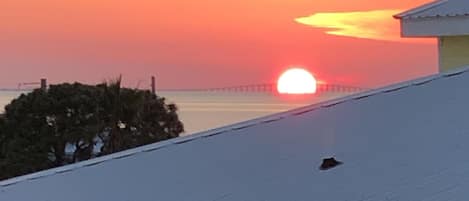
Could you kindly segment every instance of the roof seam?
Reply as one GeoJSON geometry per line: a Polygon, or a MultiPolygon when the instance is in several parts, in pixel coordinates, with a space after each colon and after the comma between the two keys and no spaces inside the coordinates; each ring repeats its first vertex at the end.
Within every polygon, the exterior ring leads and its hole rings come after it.
{"type": "Polygon", "coordinates": [[[403,19],[421,19],[430,18],[447,17],[460,17],[467,16],[469,15],[469,11],[468,13],[455,14],[451,14],[439,15],[440,14],[434,15],[420,16],[410,17],[410,16],[403,19]]]}
{"type": "Polygon", "coordinates": [[[254,126],[276,122],[289,117],[299,116],[322,108],[330,108],[345,103],[360,100],[381,94],[390,93],[411,87],[422,86],[437,80],[460,75],[469,71],[469,67],[468,67],[453,71],[447,73],[434,75],[389,86],[352,95],[316,104],[314,104],[300,108],[272,115],[219,128],[214,129],[189,136],[173,139],[139,147],[133,149],[112,154],[98,158],[96,158],[65,166],[34,173],[2,181],[0,181],[0,187],[3,188],[27,181],[34,180],[68,172],[87,167],[91,167],[102,163],[132,156],[143,153],[151,152],[171,146],[192,142],[198,140],[212,137],[234,131],[246,129],[254,126]]]}

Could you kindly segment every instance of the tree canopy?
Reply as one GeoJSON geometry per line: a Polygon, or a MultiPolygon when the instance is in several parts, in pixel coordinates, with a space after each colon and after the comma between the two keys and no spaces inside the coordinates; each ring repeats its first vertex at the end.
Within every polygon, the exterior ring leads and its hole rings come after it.
{"type": "Polygon", "coordinates": [[[129,89],[120,87],[120,80],[110,84],[102,84],[94,86],[77,83],[53,85],[46,91],[38,89],[20,96],[5,107],[5,112],[0,118],[0,180],[46,169],[61,166],[120,151],[176,137],[184,131],[182,122],[178,118],[176,105],[165,103],[165,99],[154,94],[147,90],[129,89]]]}

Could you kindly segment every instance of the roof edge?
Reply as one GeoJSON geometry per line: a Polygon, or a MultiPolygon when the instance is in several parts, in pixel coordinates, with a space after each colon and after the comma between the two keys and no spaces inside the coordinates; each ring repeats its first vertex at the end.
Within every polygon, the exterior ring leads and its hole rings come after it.
{"type": "Polygon", "coordinates": [[[441,5],[448,2],[448,0],[436,0],[432,2],[430,2],[428,3],[403,12],[397,14],[392,16],[396,19],[401,19],[409,17],[411,15],[425,11],[441,5]]]}
{"type": "Polygon", "coordinates": [[[302,115],[320,109],[333,107],[346,102],[360,100],[373,96],[398,91],[410,87],[416,87],[430,83],[436,80],[469,72],[469,66],[451,71],[434,75],[427,76],[367,91],[331,100],[318,103],[303,107],[250,120],[198,133],[191,135],[168,140],[155,143],[135,148],[112,154],[60,167],[50,169],[13,178],[6,180],[0,181],[0,189],[8,187],[20,183],[69,172],[77,170],[82,168],[94,166],[108,161],[120,159],[142,153],[150,152],[176,145],[187,143],[193,141],[228,133],[228,132],[246,129],[253,126],[275,122],[289,117],[302,115]]]}

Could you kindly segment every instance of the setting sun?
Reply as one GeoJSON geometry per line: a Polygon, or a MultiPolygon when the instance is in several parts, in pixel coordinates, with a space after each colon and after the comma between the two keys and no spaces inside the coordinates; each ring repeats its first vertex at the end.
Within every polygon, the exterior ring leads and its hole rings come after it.
{"type": "Polygon", "coordinates": [[[316,86],[317,82],[313,75],[309,72],[303,69],[297,68],[293,68],[286,71],[279,77],[277,85],[278,92],[282,94],[311,94],[316,92],[316,86]]]}

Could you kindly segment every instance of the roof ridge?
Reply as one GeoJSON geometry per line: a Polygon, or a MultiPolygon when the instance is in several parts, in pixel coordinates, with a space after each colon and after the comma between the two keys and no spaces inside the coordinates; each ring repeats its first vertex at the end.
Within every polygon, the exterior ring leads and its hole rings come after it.
{"type": "Polygon", "coordinates": [[[151,144],[96,158],[60,167],[50,169],[22,176],[17,177],[2,181],[0,181],[0,189],[17,184],[19,183],[51,176],[76,170],[81,168],[88,167],[103,163],[112,160],[124,158],[138,154],[154,151],[168,147],[186,143],[192,141],[227,133],[233,131],[245,129],[254,126],[278,121],[282,119],[307,113],[323,108],[329,108],[346,102],[364,99],[376,95],[398,91],[410,87],[415,87],[427,84],[439,79],[450,77],[468,72],[469,70],[469,66],[467,66],[450,72],[427,76],[375,89],[319,103],[313,104],[303,107],[254,119],[217,128],[191,135],[168,140],[151,144]]]}
{"type": "Polygon", "coordinates": [[[449,2],[449,0],[436,0],[432,2],[430,2],[428,3],[414,8],[397,14],[393,16],[394,18],[399,19],[405,18],[415,14],[423,12],[436,7],[440,6],[445,3],[449,2]]]}

